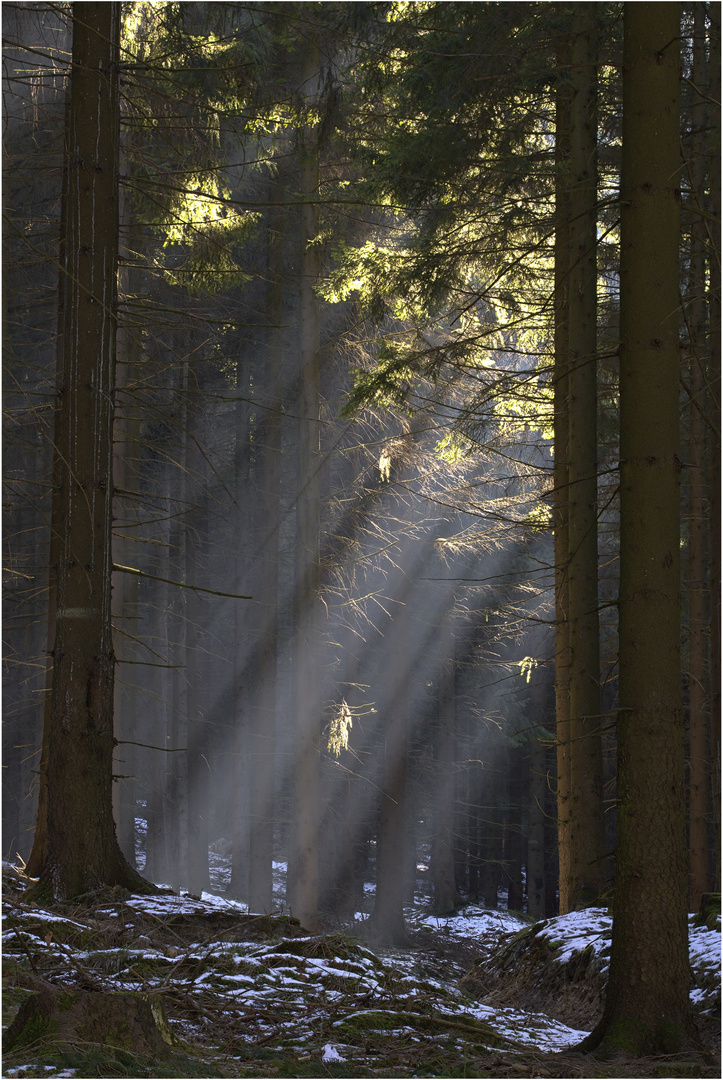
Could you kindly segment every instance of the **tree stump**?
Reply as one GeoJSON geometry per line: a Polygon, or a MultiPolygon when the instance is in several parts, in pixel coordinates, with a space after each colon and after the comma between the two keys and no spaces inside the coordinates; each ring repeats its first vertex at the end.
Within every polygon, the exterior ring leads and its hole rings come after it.
{"type": "Polygon", "coordinates": [[[31,995],[23,1004],[3,1038],[5,1052],[43,1043],[90,1043],[132,1053],[166,1059],[171,1055],[171,1045],[177,1042],[168,1025],[160,1000],[150,1000],[148,995],[128,993],[105,993],[48,988],[31,995]]]}

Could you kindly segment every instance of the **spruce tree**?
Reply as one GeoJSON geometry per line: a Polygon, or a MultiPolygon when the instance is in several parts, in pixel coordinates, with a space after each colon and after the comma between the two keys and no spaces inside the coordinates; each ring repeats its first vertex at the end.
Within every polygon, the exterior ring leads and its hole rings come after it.
{"type": "Polygon", "coordinates": [[[621,295],[620,368],[621,447],[620,698],[617,726],[617,832],[612,953],[603,1019],[581,1046],[602,1055],[623,1050],[636,1056],[685,1050],[696,1041],[690,1010],[686,904],[687,874],[685,823],[684,730],[681,694],[680,633],[679,337],[680,13],[679,4],[627,3],[624,10],[622,206],[620,280],[621,295]]]}

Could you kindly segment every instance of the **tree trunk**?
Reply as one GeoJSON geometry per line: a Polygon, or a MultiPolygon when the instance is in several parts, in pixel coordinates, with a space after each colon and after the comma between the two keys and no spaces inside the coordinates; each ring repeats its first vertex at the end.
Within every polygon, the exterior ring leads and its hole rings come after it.
{"type": "Polygon", "coordinates": [[[507,778],[508,790],[506,824],[504,836],[504,850],[505,872],[507,880],[507,902],[508,910],[523,911],[524,897],[522,874],[523,831],[522,816],[522,752],[518,746],[509,746],[508,751],[507,778]]]}
{"type": "Polygon", "coordinates": [[[456,717],[454,635],[447,627],[440,635],[446,647],[447,656],[443,654],[440,667],[439,706],[437,726],[436,769],[436,823],[432,849],[432,871],[434,887],[434,911],[439,914],[447,914],[454,910],[459,901],[455,883],[454,852],[455,802],[455,753],[456,717]]]}
{"type": "MultiPolygon", "coordinates": [[[[186,599],[186,620],[184,641],[188,749],[187,756],[188,832],[188,887],[191,894],[198,895],[210,889],[209,862],[209,829],[210,799],[209,766],[207,750],[207,732],[200,688],[203,684],[199,667],[198,632],[202,619],[202,601],[195,589],[188,589],[186,599]]],[[[193,476],[193,451],[196,441],[196,404],[186,392],[186,422],[185,475],[186,505],[190,507],[183,538],[184,578],[189,587],[198,584],[198,554],[202,536],[206,531],[202,524],[206,509],[198,504],[191,506],[195,496],[191,490],[191,480],[193,476]]],[[[203,478],[194,477],[196,490],[206,490],[203,478]]],[[[196,467],[203,468],[199,461],[196,467]]]]}
{"type": "MultiPolygon", "coordinates": [[[[319,278],[318,216],[319,162],[318,131],[309,124],[302,133],[304,142],[300,166],[300,275],[299,308],[299,457],[297,513],[296,616],[295,682],[296,686],[296,738],[294,794],[288,892],[289,908],[308,930],[316,930],[318,923],[320,796],[320,739],[321,721],[320,670],[320,480],[320,328],[318,302],[313,290],[319,278]]],[[[303,83],[308,88],[318,77],[318,50],[309,46],[303,65],[303,83]]]]}
{"type": "Polygon", "coordinates": [[[503,854],[502,835],[502,786],[500,772],[499,749],[495,749],[492,756],[485,763],[485,770],[483,775],[484,799],[481,805],[481,829],[483,840],[482,845],[484,861],[484,907],[497,910],[503,854]]]}
{"type": "Polygon", "coordinates": [[[545,823],[546,777],[545,763],[546,745],[542,739],[536,739],[530,744],[529,767],[528,828],[526,869],[527,891],[527,913],[536,919],[545,915],[545,823]]]}
{"type": "Polygon", "coordinates": [[[710,660],[713,812],[716,860],[715,890],[721,890],[721,588],[721,400],[721,206],[720,202],[721,180],[721,115],[719,93],[721,82],[721,5],[712,2],[708,7],[710,26],[709,93],[711,120],[711,132],[708,157],[710,194],[707,219],[710,232],[709,281],[709,308],[710,362],[709,386],[711,421],[710,469],[709,478],[710,502],[710,596],[711,656],[710,660]]]}
{"type": "Polygon", "coordinates": [[[672,3],[626,3],[624,9],[623,114],[621,257],[621,342],[620,359],[621,459],[620,624],[616,866],[611,963],[603,1019],[581,1046],[604,1054],[622,1050],[633,1056],[673,1052],[690,1046],[695,1034],[690,1012],[685,817],[684,734],[680,678],[679,383],[679,313],[680,6],[672,3]]]}
{"type": "Polygon", "coordinates": [[[597,12],[594,4],[575,4],[572,26],[569,229],[570,251],[568,349],[568,573],[570,794],[569,807],[569,868],[568,903],[574,907],[594,902],[605,882],[599,653],[597,522],[597,279],[596,258],[597,236],[597,12]]]}
{"type": "MultiPolygon", "coordinates": [[[[710,688],[709,681],[708,546],[707,542],[706,439],[705,415],[707,411],[706,370],[707,336],[705,290],[706,223],[701,214],[694,217],[691,225],[688,293],[689,363],[688,534],[689,647],[688,652],[689,724],[689,852],[690,864],[689,907],[693,912],[699,910],[702,894],[711,891],[713,884],[710,878],[709,807],[710,755],[709,719],[710,688]]],[[[688,144],[690,182],[694,204],[702,210],[705,204],[705,129],[707,109],[705,99],[694,90],[695,96],[691,110],[691,137],[688,144]]],[[[694,7],[693,84],[697,89],[705,87],[706,48],[705,3],[696,3],[694,7]]]]}
{"type": "MultiPolygon", "coordinates": [[[[47,762],[52,694],[53,659],[56,628],[57,574],[59,535],[51,528],[48,563],[48,619],[45,670],[45,692],[43,696],[43,715],[41,753],[38,769],[38,797],[37,816],[32,849],[26,865],[26,873],[33,878],[39,876],[47,855],[47,762]]],[[[53,489],[51,515],[53,521],[58,520],[62,462],[58,450],[61,439],[62,410],[60,406],[64,376],[63,337],[65,322],[66,283],[65,278],[67,226],[67,213],[71,100],[69,94],[66,101],[63,148],[63,163],[58,261],[58,299],[56,353],[56,399],[54,411],[53,456],[53,489]]]]}
{"type": "MultiPolygon", "coordinates": [[[[399,580],[392,596],[394,617],[385,637],[386,649],[383,664],[387,691],[385,697],[387,714],[381,731],[382,751],[381,801],[377,839],[377,873],[375,903],[368,927],[383,944],[404,946],[409,940],[404,919],[406,875],[405,870],[409,847],[407,835],[407,771],[409,711],[410,645],[409,607],[411,584],[408,551],[403,547],[398,570],[399,580]]],[[[402,546],[408,542],[403,536],[402,546]]]]}
{"type": "MultiPolygon", "coordinates": [[[[283,243],[285,212],[281,205],[269,211],[267,259],[268,283],[266,294],[266,318],[269,325],[264,376],[266,407],[261,426],[263,447],[263,537],[259,555],[261,562],[259,593],[260,614],[258,691],[253,723],[252,769],[250,774],[249,907],[250,911],[269,912],[272,907],[272,883],[274,816],[276,725],[276,671],[277,667],[281,421],[280,373],[282,369],[284,292],[283,285],[283,243]]],[[[276,185],[271,194],[281,195],[276,185]]]]}
{"type": "MultiPolygon", "coordinates": [[[[252,751],[250,663],[252,629],[247,610],[237,601],[234,607],[233,746],[231,809],[232,827],[232,862],[229,895],[238,900],[248,900],[252,783],[252,751]]],[[[251,468],[250,363],[247,357],[239,355],[236,362],[235,455],[235,495],[238,544],[235,563],[236,592],[243,595],[251,591],[250,555],[253,533],[251,516],[243,512],[251,487],[251,468]]]]}
{"type": "Polygon", "coordinates": [[[68,160],[68,191],[64,329],[64,377],[61,388],[60,490],[53,530],[59,535],[57,613],[47,770],[47,850],[38,888],[57,897],[74,897],[109,884],[147,891],[150,887],[125,861],[117,841],[112,811],[113,704],[114,660],[111,624],[111,566],[113,405],[117,295],[119,99],[118,90],[119,4],[84,3],[73,7],[73,42],[68,160]]]}
{"type": "Polygon", "coordinates": [[[556,129],[555,152],[556,181],[555,202],[555,230],[554,421],[553,523],[554,533],[555,599],[555,677],[557,768],[557,820],[559,867],[559,910],[564,914],[571,910],[570,833],[570,653],[568,575],[569,428],[568,419],[570,216],[569,172],[570,168],[570,122],[571,96],[568,75],[571,58],[570,42],[564,26],[557,54],[558,79],[555,94],[556,129]]]}

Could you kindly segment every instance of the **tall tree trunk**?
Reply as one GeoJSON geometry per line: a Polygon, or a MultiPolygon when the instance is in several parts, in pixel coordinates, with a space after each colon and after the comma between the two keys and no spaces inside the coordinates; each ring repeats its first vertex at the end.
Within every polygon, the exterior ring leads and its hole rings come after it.
{"type": "Polygon", "coordinates": [[[68,190],[63,357],[64,378],[61,388],[60,490],[54,529],[59,534],[57,616],[47,769],[47,849],[38,888],[60,898],[76,896],[104,885],[118,884],[147,891],[149,886],[125,861],[117,842],[112,811],[113,706],[114,658],[111,623],[111,569],[113,403],[117,296],[119,101],[118,93],[119,3],[74,5],[70,119],[68,149],[68,190]]]}
{"type": "Polygon", "coordinates": [[[575,4],[573,16],[571,66],[572,93],[570,133],[570,239],[568,374],[568,560],[570,796],[569,809],[570,876],[568,901],[573,907],[594,902],[605,882],[599,649],[597,519],[597,232],[597,11],[593,4],[575,4]]]}
{"type": "MultiPolygon", "coordinates": [[[[53,660],[56,629],[57,577],[59,534],[51,527],[48,564],[48,617],[41,753],[38,769],[38,796],[37,817],[32,849],[25,868],[29,876],[38,878],[47,855],[47,762],[52,694],[53,660]]],[[[62,462],[59,455],[62,415],[60,392],[64,382],[63,339],[65,319],[66,283],[65,276],[67,228],[67,211],[71,106],[71,98],[68,94],[65,112],[58,262],[58,298],[56,352],[56,398],[54,412],[53,453],[53,486],[51,520],[58,521],[62,462]]]]}
{"type": "Polygon", "coordinates": [[[721,367],[721,153],[721,111],[719,95],[721,83],[721,5],[712,2],[708,7],[710,26],[709,90],[711,120],[711,141],[709,145],[709,213],[707,218],[710,230],[709,295],[710,374],[709,381],[711,432],[709,486],[710,492],[710,593],[711,657],[710,661],[712,758],[713,778],[713,819],[716,836],[716,860],[715,889],[720,892],[721,886],[721,610],[721,367]]]}
{"type": "MultiPolygon", "coordinates": [[[[690,337],[689,358],[689,403],[688,569],[689,623],[688,676],[689,698],[689,846],[690,868],[689,905],[691,910],[698,910],[702,894],[710,890],[709,795],[710,763],[709,708],[709,655],[708,570],[706,464],[706,413],[707,341],[705,281],[706,222],[701,214],[694,217],[691,226],[687,317],[690,337]]],[[[705,99],[696,93],[691,110],[691,137],[689,141],[689,173],[694,204],[702,211],[705,203],[705,129],[707,109],[705,99]]],[[[694,8],[693,85],[701,90],[705,87],[706,48],[705,3],[695,3],[694,8]]]]}
{"type": "MultiPolygon", "coordinates": [[[[189,734],[188,692],[186,662],[186,634],[188,622],[188,598],[184,589],[171,586],[171,607],[170,630],[172,667],[169,672],[170,696],[166,712],[167,725],[166,736],[171,752],[167,756],[168,778],[166,796],[166,847],[169,863],[169,881],[175,892],[188,887],[188,788],[189,766],[188,744],[189,734]]],[[[185,571],[184,560],[184,536],[186,523],[175,514],[170,533],[169,556],[170,571],[168,577],[176,581],[183,581],[185,571]]],[[[173,506],[173,497],[169,491],[169,506],[173,506]]]]}
{"type": "Polygon", "coordinates": [[[568,73],[571,61],[570,40],[563,26],[562,39],[557,52],[558,74],[555,95],[555,166],[556,170],[555,221],[554,384],[554,443],[553,510],[555,583],[555,674],[557,773],[557,821],[559,864],[559,910],[564,914],[571,910],[570,823],[570,646],[568,576],[569,426],[568,422],[570,217],[570,148],[571,96],[568,73]]]}
{"type": "MultiPolygon", "coordinates": [[[[186,591],[186,611],[184,648],[187,716],[188,874],[188,888],[195,896],[210,889],[209,862],[209,816],[210,810],[209,767],[206,742],[207,731],[201,702],[198,641],[198,631],[201,620],[201,606],[203,602],[194,587],[186,591]]],[[[183,535],[184,582],[191,587],[198,585],[198,557],[202,534],[206,531],[202,524],[206,509],[198,501],[203,498],[204,485],[197,472],[204,467],[195,451],[198,425],[197,404],[189,390],[191,361],[198,361],[194,350],[186,364],[188,373],[185,380],[183,414],[185,418],[184,431],[184,501],[189,508],[183,535]]]]}
{"type": "MultiPolygon", "coordinates": [[[[266,314],[268,326],[265,364],[263,381],[266,407],[261,426],[263,446],[263,540],[260,552],[261,568],[259,587],[260,616],[258,693],[253,720],[252,768],[250,773],[249,906],[250,911],[270,911],[272,906],[276,725],[276,688],[277,666],[281,425],[281,385],[283,334],[282,327],[284,302],[283,269],[285,209],[281,205],[270,208],[268,224],[266,314]]],[[[270,197],[280,197],[279,187],[275,184],[270,197]]]]}
{"type": "MultiPolygon", "coordinates": [[[[251,813],[250,809],[252,757],[250,746],[252,740],[251,725],[251,696],[250,677],[251,629],[247,610],[237,602],[234,607],[233,743],[231,814],[232,824],[232,862],[229,894],[237,900],[248,899],[251,813]]],[[[240,595],[250,591],[250,555],[253,525],[250,515],[243,512],[251,485],[250,363],[247,357],[239,355],[236,362],[235,455],[235,496],[238,544],[235,562],[236,590],[240,595]]]]}
{"type": "Polygon", "coordinates": [[[687,919],[687,858],[685,828],[684,728],[680,673],[679,340],[680,6],[672,3],[626,3],[624,7],[622,202],[620,283],[621,293],[620,401],[621,415],[621,517],[619,623],[619,695],[615,898],[610,971],[603,1019],[582,1046],[603,1053],[621,1049],[634,1055],[675,1052],[690,1045],[695,1034],[690,1012],[687,919]]]}
{"type": "MultiPolygon", "coordinates": [[[[320,274],[318,230],[319,149],[317,129],[310,124],[301,133],[304,141],[300,166],[300,276],[299,305],[299,455],[297,521],[295,688],[296,692],[296,740],[293,813],[287,901],[292,912],[312,932],[318,925],[320,794],[321,677],[319,672],[321,611],[320,606],[320,366],[319,361],[320,333],[319,310],[314,289],[320,274]]],[[[307,93],[318,77],[318,49],[309,47],[304,59],[303,82],[307,93]]]]}
{"type": "MultiPolygon", "coordinates": [[[[124,661],[132,661],[134,654],[132,642],[137,625],[139,580],[137,576],[114,572],[112,601],[118,670],[114,688],[114,727],[117,744],[114,762],[114,814],[121,851],[131,865],[135,867],[136,769],[136,714],[137,702],[132,667],[124,666],[124,661]]],[[[140,362],[140,343],[137,333],[131,327],[123,327],[119,335],[118,358],[116,369],[115,416],[113,470],[116,527],[113,539],[113,562],[122,566],[135,565],[135,560],[130,554],[133,535],[128,530],[138,522],[133,519],[137,506],[140,423],[135,402],[127,387],[132,380],[134,367],[140,362]],[[136,493],[136,498],[128,500],[129,491],[136,493]]],[[[130,268],[125,273],[125,298],[141,290],[140,271],[130,268]]]]}

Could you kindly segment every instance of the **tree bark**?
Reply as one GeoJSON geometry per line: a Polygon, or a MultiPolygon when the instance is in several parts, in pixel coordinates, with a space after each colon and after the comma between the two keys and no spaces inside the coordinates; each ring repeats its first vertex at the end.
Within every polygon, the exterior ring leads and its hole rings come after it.
{"type": "MultiPolygon", "coordinates": [[[[688,766],[690,883],[689,888],[689,909],[698,911],[703,893],[711,891],[709,825],[710,762],[709,711],[710,700],[709,667],[708,559],[706,465],[707,340],[705,282],[706,224],[701,214],[691,222],[688,293],[689,371],[688,521],[688,568],[689,631],[688,642],[689,749],[688,766]]],[[[690,184],[694,203],[701,211],[705,203],[705,147],[706,101],[694,88],[695,95],[690,113],[692,131],[688,143],[690,184]]],[[[695,3],[694,8],[693,71],[692,81],[695,88],[705,88],[706,48],[705,3],[695,3]]]]}
{"type": "Polygon", "coordinates": [[[720,200],[721,182],[721,113],[719,95],[721,80],[721,5],[712,2],[708,7],[710,26],[709,89],[711,120],[711,141],[709,145],[709,209],[708,219],[710,234],[709,280],[709,329],[711,353],[709,382],[711,429],[709,488],[710,494],[710,596],[711,656],[710,660],[713,812],[716,857],[715,888],[721,890],[721,639],[721,402],[721,208],[720,200]]]}
{"type": "MultiPolygon", "coordinates": [[[[52,693],[54,643],[56,631],[57,573],[59,535],[51,528],[48,563],[48,617],[41,753],[38,769],[38,796],[37,815],[32,847],[25,869],[29,876],[38,878],[47,855],[47,763],[52,693]]],[[[63,359],[63,336],[65,324],[66,283],[65,279],[70,120],[71,116],[71,99],[68,93],[65,112],[59,246],[58,257],[58,297],[56,355],[56,399],[54,411],[53,456],[53,487],[51,519],[58,520],[61,477],[61,462],[58,451],[61,438],[62,411],[60,405],[64,374],[63,359]]]]}
{"type": "Polygon", "coordinates": [[[556,137],[555,144],[556,188],[555,194],[554,413],[553,527],[554,531],[555,599],[555,675],[557,774],[557,810],[559,902],[560,913],[567,913],[571,908],[570,827],[570,652],[568,575],[567,571],[569,520],[569,427],[568,420],[570,216],[570,195],[569,191],[571,99],[569,76],[571,54],[569,37],[564,26],[557,54],[558,75],[555,96],[556,137]]]}
{"type": "Polygon", "coordinates": [[[696,1035],[690,1013],[687,920],[687,862],[685,823],[684,730],[680,677],[679,380],[679,308],[680,142],[680,6],[672,3],[625,3],[624,10],[622,200],[620,285],[621,291],[620,399],[621,415],[621,527],[619,617],[619,684],[616,865],[611,963],[604,1016],[582,1047],[602,1055],[622,1050],[635,1056],[688,1049],[696,1035]]]}
{"type": "Polygon", "coordinates": [[[569,812],[569,904],[573,907],[593,903],[603,888],[606,879],[603,804],[598,599],[597,501],[597,232],[597,13],[594,4],[575,4],[572,24],[570,143],[568,338],[568,523],[569,735],[570,789],[569,812]]]}
{"type": "Polygon", "coordinates": [[[113,704],[114,660],[111,624],[111,567],[113,405],[117,294],[119,101],[118,92],[119,4],[86,3],[73,6],[73,42],[68,159],[68,190],[63,363],[64,376],[59,395],[61,417],[60,488],[54,529],[60,537],[57,585],[57,616],[47,769],[47,849],[37,888],[60,898],[74,897],[108,884],[146,891],[151,887],[126,863],[117,841],[112,811],[113,704]]]}

